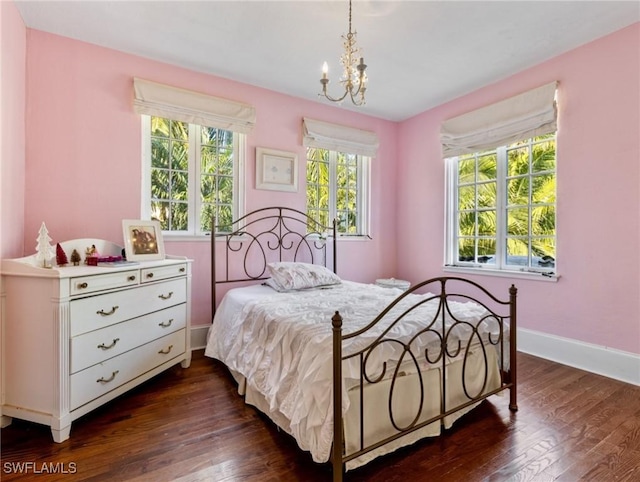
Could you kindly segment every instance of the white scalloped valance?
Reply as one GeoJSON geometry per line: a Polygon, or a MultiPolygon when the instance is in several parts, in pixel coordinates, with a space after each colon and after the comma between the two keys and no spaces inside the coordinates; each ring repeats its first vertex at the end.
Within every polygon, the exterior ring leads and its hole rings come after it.
{"type": "Polygon", "coordinates": [[[306,118],[303,118],[303,145],[306,147],[314,147],[352,154],[357,154],[372,157],[376,156],[379,143],[378,137],[376,133],[359,129],[306,118]]]}
{"type": "Polygon", "coordinates": [[[250,105],[158,83],[134,77],[134,109],[136,113],[167,118],[175,120],[247,134],[253,129],[256,119],[255,108],[250,105]]]}
{"type": "Polygon", "coordinates": [[[557,81],[548,84],[448,120],[442,124],[441,135],[443,154],[445,158],[468,153],[479,152],[533,137],[550,133],[557,130],[557,110],[555,100],[557,81]]]}

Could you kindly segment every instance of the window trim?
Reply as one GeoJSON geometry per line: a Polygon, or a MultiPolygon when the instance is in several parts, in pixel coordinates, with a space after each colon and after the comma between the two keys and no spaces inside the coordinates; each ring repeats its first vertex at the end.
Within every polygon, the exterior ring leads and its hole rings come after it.
{"type": "MultiPolygon", "coordinates": [[[[341,239],[352,239],[356,240],[361,239],[372,239],[370,232],[371,200],[371,157],[367,155],[348,153],[320,147],[307,146],[305,149],[305,194],[308,187],[306,176],[309,160],[308,149],[321,149],[329,152],[329,212],[328,214],[330,222],[337,218],[337,159],[339,153],[356,156],[357,169],[359,174],[357,181],[358,189],[356,201],[359,213],[358,233],[354,234],[337,232],[337,236],[341,239]]],[[[305,208],[308,213],[308,206],[305,200],[305,208]]]]}
{"type": "MultiPolygon", "coordinates": [[[[497,160],[496,171],[496,221],[498,228],[496,235],[496,259],[500,261],[499,266],[460,261],[457,260],[457,251],[456,247],[457,237],[457,213],[458,175],[457,168],[460,155],[456,155],[445,158],[445,192],[444,219],[445,223],[444,244],[444,262],[443,271],[465,274],[473,274],[556,282],[560,277],[557,271],[557,265],[551,270],[543,268],[508,266],[503,263],[505,254],[507,235],[505,231],[507,210],[505,188],[509,177],[506,172],[507,146],[495,147],[497,160]]],[[[554,172],[557,181],[557,163],[554,172]]],[[[530,201],[531,191],[529,191],[529,206],[531,206],[530,201]]],[[[555,138],[557,150],[557,134],[555,138]]],[[[529,224],[532,219],[529,215],[529,224]]]]}
{"type": "MultiPolygon", "coordinates": [[[[141,204],[140,209],[141,219],[151,219],[151,207],[150,203],[151,191],[151,115],[141,114],[141,154],[142,158],[141,167],[141,204]]],[[[245,182],[246,148],[246,134],[233,131],[234,165],[234,194],[233,219],[237,219],[245,213],[245,199],[246,195],[245,182]]],[[[187,231],[169,231],[163,230],[163,237],[164,241],[187,240],[210,240],[210,232],[200,231],[200,215],[202,203],[200,192],[200,181],[196,187],[189,183],[189,194],[188,213],[189,225],[187,231]]],[[[198,152],[201,146],[201,138],[198,125],[189,124],[189,137],[196,140],[189,142],[189,166],[188,170],[190,179],[200,179],[200,165],[198,152]]]]}

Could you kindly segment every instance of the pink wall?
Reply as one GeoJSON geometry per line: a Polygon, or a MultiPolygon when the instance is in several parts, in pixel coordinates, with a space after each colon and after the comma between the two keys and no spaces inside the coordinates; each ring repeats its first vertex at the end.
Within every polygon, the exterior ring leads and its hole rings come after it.
{"type": "Polygon", "coordinates": [[[554,80],[559,80],[558,179],[558,273],[562,276],[557,283],[484,277],[475,277],[487,286],[503,290],[506,296],[508,286],[513,282],[519,287],[520,327],[638,354],[640,350],[640,25],[636,24],[497,83],[412,118],[401,125],[398,140],[398,187],[398,229],[403,235],[397,242],[402,248],[398,254],[398,276],[414,281],[442,274],[444,243],[444,169],[439,142],[441,121],[554,80]]]}
{"type": "MultiPolygon", "coordinates": [[[[304,116],[375,131],[381,140],[378,155],[372,162],[372,241],[341,241],[339,273],[343,278],[369,282],[380,276],[392,276],[395,272],[395,232],[396,124],[336,108],[331,105],[304,100],[126,54],[35,30],[27,30],[27,120],[25,254],[33,253],[39,224],[44,220],[54,242],[73,238],[96,237],[122,243],[121,219],[140,217],[141,153],[141,118],[132,109],[132,78],[138,77],[252,104],[257,109],[257,125],[248,138],[248,155],[246,169],[246,209],[250,210],[269,205],[282,205],[304,210],[306,200],[303,188],[297,194],[255,190],[255,148],[259,146],[297,152],[300,165],[299,186],[304,186],[305,166],[305,151],[301,143],[301,123],[304,116]]],[[[165,242],[169,254],[186,255],[193,259],[193,324],[206,324],[210,322],[209,244],[202,242],[165,242]]]]}
{"type": "Polygon", "coordinates": [[[26,29],[18,11],[12,2],[0,2],[0,43],[1,61],[0,113],[0,254],[0,258],[22,256],[25,211],[24,203],[25,195],[25,100],[26,78],[26,29]]]}
{"type": "MultiPolygon", "coordinates": [[[[250,103],[257,107],[258,123],[248,140],[247,182],[247,209],[277,204],[304,209],[304,195],[254,190],[255,146],[295,151],[304,160],[300,134],[300,119],[305,116],[377,131],[382,143],[372,171],[372,241],[341,242],[340,275],[365,282],[383,276],[398,276],[414,281],[442,274],[444,218],[444,172],[438,135],[442,120],[553,80],[559,80],[560,126],[558,136],[558,248],[560,280],[556,283],[515,279],[520,291],[520,327],[640,354],[640,102],[638,90],[640,83],[640,28],[637,24],[483,89],[398,124],[343,111],[332,106],[307,101],[32,30],[27,30],[26,133],[26,189],[22,203],[22,151],[18,142],[7,157],[3,141],[2,255],[15,256],[33,253],[38,225],[45,220],[54,241],[80,237],[101,237],[120,242],[120,219],[140,216],[140,121],[131,108],[131,78],[136,76],[250,103]],[[23,253],[6,247],[17,244],[7,230],[24,237],[23,253]],[[7,158],[11,159],[7,184],[7,158]]],[[[166,251],[194,258],[194,324],[209,323],[209,245],[201,242],[169,242],[166,251]]],[[[21,74],[10,75],[18,107],[6,112],[6,24],[12,29],[12,47],[24,48],[24,27],[12,7],[8,23],[4,1],[2,18],[3,114],[3,139],[7,115],[20,126],[21,74]]],[[[505,290],[514,280],[484,277],[480,280],[490,287],[505,290]]],[[[9,54],[18,65],[25,54],[9,54]]],[[[301,163],[300,186],[305,174],[301,163]]],[[[17,139],[25,131],[17,127],[17,139]]]]}

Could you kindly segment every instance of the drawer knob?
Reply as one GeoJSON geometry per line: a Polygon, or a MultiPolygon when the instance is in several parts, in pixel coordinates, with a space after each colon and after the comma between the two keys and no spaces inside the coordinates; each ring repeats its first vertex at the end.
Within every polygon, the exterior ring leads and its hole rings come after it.
{"type": "Polygon", "coordinates": [[[109,316],[115,313],[119,306],[113,306],[111,310],[107,312],[103,311],[105,310],[100,310],[96,312],[98,314],[102,316],[109,316]]]}
{"type": "Polygon", "coordinates": [[[160,321],[159,326],[165,328],[171,326],[173,319],[170,319],[166,322],[161,322],[160,321]]]}
{"type": "Polygon", "coordinates": [[[79,289],[86,289],[88,287],[88,283],[84,282],[83,283],[79,283],[78,286],[79,289]]]}
{"type": "Polygon", "coordinates": [[[161,295],[157,296],[163,300],[167,300],[171,298],[173,294],[173,292],[169,292],[167,295],[159,294],[161,295]]]}
{"type": "Polygon", "coordinates": [[[110,376],[107,380],[103,377],[99,378],[96,382],[101,383],[108,383],[114,380],[116,376],[119,372],[119,370],[115,370],[117,371],[113,371],[111,377],[110,376]]]}
{"type": "Polygon", "coordinates": [[[119,340],[119,338],[115,338],[117,339],[113,339],[113,341],[110,345],[106,345],[103,343],[97,346],[97,348],[99,348],[103,350],[107,350],[112,348],[116,345],[119,340]]]}
{"type": "Polygon", "coordinates": [[[162,354],[169,354],[171,351],[173,347],[173,345],[169,345],[167,349],[162,349],[157,353],[162,354]]]}
{"type": "Polygon", "coordinates": [[[154,277],[154,273],[150,272],[151,273],[147,273],[146,276],[148,278],[152,278],[154,277]]]}
{"type": "Polygon", "coordinates": [[[186,271],[187,270],[183,267],[182,266],[179,270],[180,273],[181,271],[181,273],[186,271]]]}
{"type": "Polygon", "coordinates": [[[128,277],[128,281],[131,281],[132,282],[136,280],[136,277],[133,275],[132,275],[128,277]]]}

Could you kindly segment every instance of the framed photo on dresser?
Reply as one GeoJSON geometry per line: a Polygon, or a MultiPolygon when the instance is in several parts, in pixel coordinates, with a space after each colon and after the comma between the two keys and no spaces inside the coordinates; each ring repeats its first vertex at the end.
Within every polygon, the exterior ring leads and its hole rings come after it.
{"type": "Polygon", "coordinates": [[[141,220],[123,220],[123,232],[125,253],[127,261],[141,261],[160,260],[165,258],[164,246],[161,227],[159,221],[141,220]]]}

